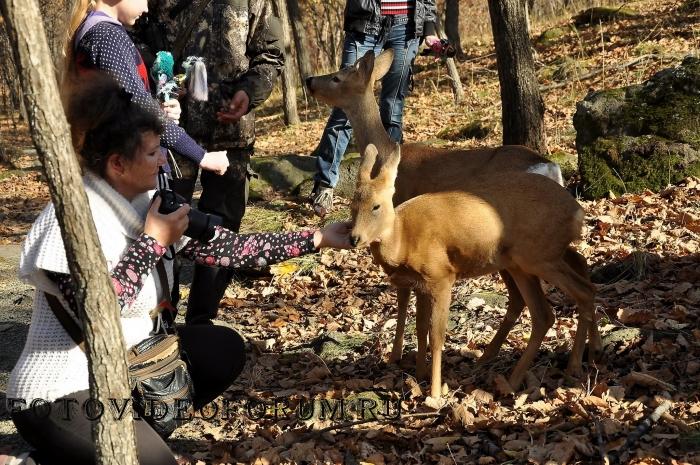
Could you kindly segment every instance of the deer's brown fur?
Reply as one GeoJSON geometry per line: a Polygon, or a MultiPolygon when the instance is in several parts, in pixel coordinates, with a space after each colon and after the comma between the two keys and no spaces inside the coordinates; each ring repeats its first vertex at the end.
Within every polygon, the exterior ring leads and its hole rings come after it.
{"type": "MultiPolygon", "coordinates": [[[[572,297],[577,302],[579,313],[578,328],[568,368],[573,375],[582,373],[582,354],[590,331],[592,349],[600,350],[600,340],[594,318],[593,300],[595,291],[585,272],[585,260],[570,247],[570,243],[579,238],[584,215],[576,200],[553,181],[542,176],[515,172],[506,176],[473,182],[468,189],[424,194],[408,200],[394,209],[392,199],[400,158],[400,147],[395,145],[376,167],[377,149],[369,144],[363,157],[352,207],[353,228],[350,239],[357,247],[370,246],[373,256],[399,290],[399,324],[405,312],[411,290],[416,293],[418,346],[417,372],[420,377],[426,376],[427,336],[429,332],[432,358],[431,396],[439,396],[441,392],[441,354],[444,343],[452,285],[458,279],[505,271],[513,279],[508,291],[520,290],[515,297],[526,303],[531,313],[533,328],[527,347],[509,379],[514,389],[520,385],[554,319],[554,315],[542,291],[540,279],[546,280],[572,297]]],[[[505,333],[499,332],[488,348],[498,339],[497,352],[514,321],[504,323],[505,333]]]]}

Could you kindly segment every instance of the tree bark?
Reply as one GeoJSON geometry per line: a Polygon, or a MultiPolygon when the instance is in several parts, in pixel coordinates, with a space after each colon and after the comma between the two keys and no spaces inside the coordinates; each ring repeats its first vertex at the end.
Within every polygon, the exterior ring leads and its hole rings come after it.
{"type": "Polygon", "coordinates": [[[291,46],[290,29],[289,16],[288,18],[286,0],[273,0],[273,6],[275,13],[280,19],[282,28],[285,58],[285,63],[281,74],[285,121],[287,125],[295,125],[300,123],[297,109],[295,79],[296,75],[291,46]]]}
{"type": "Polygon", "coordinates": [[[497,59],[502,105],[503,143],[525,145],[541,153],[546,153],[543,116],[544,112],[544,104],[538,88],[530,39],[527,33],[523,0],[489,0],[488,2],[497,59]]]}
{"type": "Polygon", "coordinates": [[[457,56],[458,58],[462,58],[464,54],[461,44],[461,40],[459,30],[459,0],[446,0],[445,5],[445,30],[447,37],[451,44],[455,47],[457,56]]]}
{"type": "MultiPolygon", "coordinates": [[[[459,104],[463,101],[465,96],[458,70],[454,58],[446,58],[446,63],[449,77],[454,94],[455,103],[459,104]]],[[[438,35],[441,39],[445,39],[445,33],[442,27],[441,23],[438,18],[436,22],[436,27],[438,35]]]]}
{"type": "Polygon", "coordinates": [[[298,0],[287,0],[287,4],[290,21],[293,34],[298,67],[300,77],[300,81],[303,85],[305,78],[314,75],[308,52],[309,48],[305,30],[300,11],[298,0]]]}
{"type": "Polygon", "coordinates": [[[63,111],[46,37],[36,0],[0,0],[0,10],[4,16],[28,112],[30,130],[45,173],[61,230],[71,275],[75,284],[77,300],[84,329],[90,377],[90,396],[103,403],[104,413],[93,425],[93,440],[95,444],[98,464],[120,464],[137,465],[133,423],[128,412],[119,421],[110,409],[109,399],[131,399],[127,373],[126,356],[119,318],[119,310],[104,257],[101,250],[83,186],[79,167],[71,143],[69,128],[63,111]]]}

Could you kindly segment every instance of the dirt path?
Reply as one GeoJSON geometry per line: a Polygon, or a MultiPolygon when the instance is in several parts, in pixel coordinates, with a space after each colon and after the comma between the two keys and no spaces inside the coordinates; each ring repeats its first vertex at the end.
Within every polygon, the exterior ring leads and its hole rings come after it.
{"type": "Polygon", "coordinates": [[[23,348],[31,318],[31,310],[33,295],[33,288],[19,281],[17,277],[20,249],[19,245],[12,244],[10,245],[0,245],[0,454],[6,447],[10,449],[24,448],[25,445],[17,433],[6,410],[4,401],[6,388],[9,375],[23,348]]]}

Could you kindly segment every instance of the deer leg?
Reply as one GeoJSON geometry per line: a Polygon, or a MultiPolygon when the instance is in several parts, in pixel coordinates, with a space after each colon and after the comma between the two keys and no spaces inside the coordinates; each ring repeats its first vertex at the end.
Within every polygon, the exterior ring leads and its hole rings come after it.
{"type": "Polygon", "coordinates": [[[394,339],[392,351],[389,360],[390,363],[398,363],[402,357],[402,353],[406,319],[411,290],[410,288],[397,288],[397,304],[398,308],[396,334],[394,339]]]}
{"type": "Polygon", "coordinates": [[[441,363],[442,355],[446,334],[451,296],[452,282],[444,282],[433,290],[432,315],[430,329],[430,342],[432,366],[431,385],[431,397],[435,398],[439,398],[442,393],[441,363]]]}
{"type": "Polygon", "coordinates": [[[482,355],[476,364],[481,365],[495,359],[505,341],[507,336],[512,329],[523,310],[525,306],[521,293],[511,275],[508,271],[504,270],[500,272],[508,291],[508,302],[506,314],[496,334],[490,342],[482,355]]]}
{"type": "Polygon", "coordinates": [[[550,266],[538,276],[559,288],[571,297],[577,304],[579,315],[577,329],[571,354],[568,363],[567,372],[574,376],[580,377],[583,373],[582,366],[582,359],[587,337],[591,326],[595,324],[594,319],[594,302],[595,288],[587,277],[582,276],[569,265],[565,260],[559,264],[550,266]]]}
{"type": "Polygon", "coordinates": [[[532,326],[531,336],[524,353],[519,360],[510,377],[509,382],[512,388],[517,390],[522,383],[527,371],[531,366],[533,361],[537,354],[547,332],[551,328],[554,323],[554,314],[542,290],[539,278],[537,276],[529,274],[519,270],[513,270],[512,275],[528,307],[531,316],[532,326]]]}
{"type": "MultiPolygon", "coordinates": [[[[602,342],[594,309],[593,311],[592,318],[588,333],[589,341],[588,347],[589,349],[589,363],[593,363],[594,361],[599,359],[602,353],[602,342]]],[[[574,271],[588,281],[590,281],[590,275],[588,265],[586,260],[582,255],[572,248],[570,246],[565,253],[564,260],[574,271]]]]}
{"type": "Polygon", "coordinates": [[[416,375],[419,380],[425,380],[427,376],[426,357],[427,353],[428,333],[430,328],[430,324],[432,307],[432,300],[430,296],[422,292],[416,292],[416,321],[417,343],[416,368],[416,375]]]}

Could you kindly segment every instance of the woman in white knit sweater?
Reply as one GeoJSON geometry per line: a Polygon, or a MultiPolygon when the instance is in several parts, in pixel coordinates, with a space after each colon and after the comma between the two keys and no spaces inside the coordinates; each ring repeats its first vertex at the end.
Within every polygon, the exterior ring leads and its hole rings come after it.
{"type": "MultiPolygon", "coordinates": [[[[100,241],[120,304],[122,328],[127,348],[148,337],[152,327],[149,313],[171,290],[161,288],[154,272],[157,261],[164,260],[169,282],[172,283],[172,261],[163,256],[172,245],[180,254],[202,264],[240,268],[262,266],[314,251],[321,247],[349,247],[346,223],[337,223],[320,230],[289,233],[235,234],[219,226],[211,242],[201,243],[182,236],[187,227],[189,206],[184,206],[169,215],[158,214],[159,198],[152,202],[150,192],[156,187],[158,170],[166,161],[159,148],[159,137],[163,130],[162,121],[131,101],[131,95],[106,76],[90,76],[71,100],[67,111],[76,147],[84,166],[84,184],[100,241]]],[[[48,205],[35,222],[23,246],[19,276],[36,287],[32,320],[24,350],[11,374],[7,391],[7,404],[18,431],[36,450],[25,460],[25,464],[91,464],[95,461],[90,422],[78,409],[88,397],[88,372],[86,356],[69,336],[53,314],[45,298],[46,293],[56,295],[80,325],[63,244],[53,205],[48,205]],[[51,403],[51,413],[47,416],[37,404],[36,399],[51,403]],[[77,413],[69,414],[65,408],[77,408],[77,413]]],[[[179,328],[181,345],[187,354],[195,389],[194,407],[198,409],[217,398],[239,374],[245,363],[244,344],[239,334],[226,327],[205,325],[179,328]]],[[[175,464],[176,460],[167,445],[144,420],[134,420],[140,464],[175,464]]]]}

